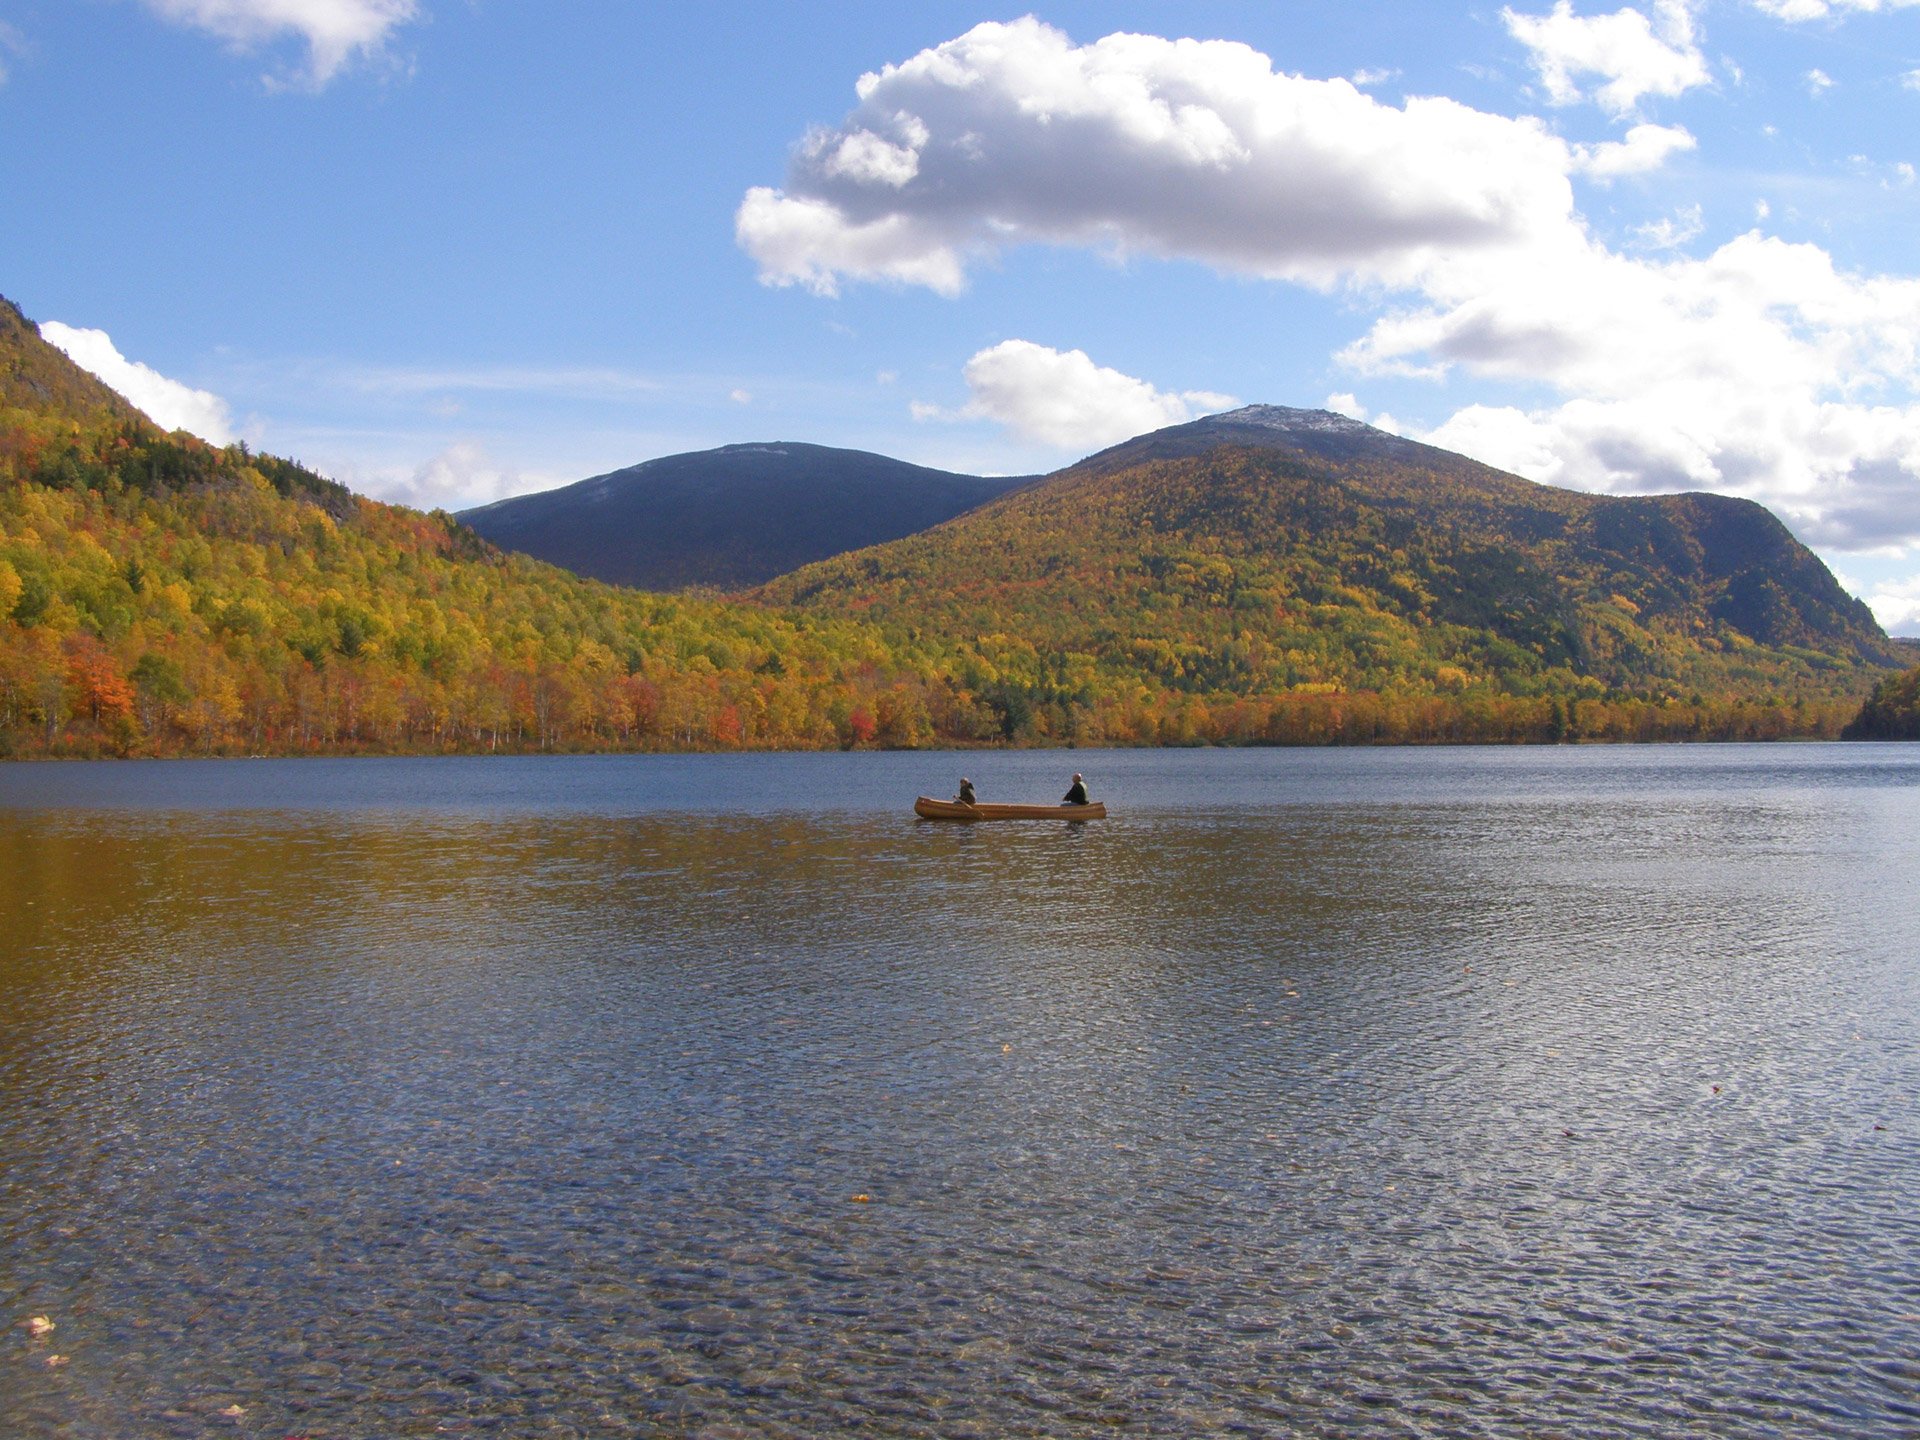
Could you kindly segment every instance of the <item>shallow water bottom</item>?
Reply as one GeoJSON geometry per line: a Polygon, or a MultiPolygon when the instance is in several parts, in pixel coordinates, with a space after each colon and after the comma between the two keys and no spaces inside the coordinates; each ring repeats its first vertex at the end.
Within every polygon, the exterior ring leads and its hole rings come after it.
{"type": "MultiPolygon", "coordinates": [[[[914,822],[896,796],[940,792],[953,757],[755,757],[751,760],[0,768],[0,1434],[31,1436],[767,1435],[1896,1436],[1920,1431],[1920,1177],[1915,795],[1920,769],[1893,746],[1639,752],[1386,752],[1075,756],[1115,813],[1097,826],[959,827],[914,822]]],[[[1036,789],[1062,758],[968,757],[998,792],[1036,789]]]]}

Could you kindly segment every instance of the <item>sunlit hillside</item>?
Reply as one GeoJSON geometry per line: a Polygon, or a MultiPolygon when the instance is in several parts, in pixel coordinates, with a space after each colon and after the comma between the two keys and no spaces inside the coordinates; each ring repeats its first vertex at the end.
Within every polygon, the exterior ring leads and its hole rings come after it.
{"type": "Polygon", "coordinates": [[[1226,697],[1282,701],[1289,714],[1315,695],[1344,694],[1397,736],[1486,734],[1496,712],[1555,733],[1619,733],[1613,712],[1688,711],[1709,731],[1738,709],[1760,706],[1797,733],[1828,733],[1901,655],[1864,608],[1761,506],[1708,494],[1620,499],[1552,489],[1384,436],[1371,451],[1361,434],[1338,459],[1290,447],[1202,446],[1214,422],[1202,422],[1186,453],[1158,459],[1122,450],[923,534],[803,568],[760,591],[769,603],[876,622],[893,635],[941,647],[970,690],[994,697],[1010,732],[1080,712],[1125,710],[1127,696],[1182,696],[1210,712],[1226,697]]]}
{"type": "Polygon", "coordinates": [[[687,748],[921,743],[931,738],[943,691],[925,662],[891,656],[859,622],[786,618],[755,607],[686,600],[609,587],[493,548],[447,517],[374,503],[287,461],[166,434],[72,365],[0,301],[0,739],[6,753],[196,753],[632,747],[687,748]]]}
{"type": "Polygon", "coordinates": [[[44,342],[0,301],[0,753],[19,756],[1048,744],[1329,743],[1774,737],[1836,734],[1898,655],[1859,604],[1763,509],[1710,496],[1618,501],[1549,490],[1447,456],[1432,463],[1240,446],[1191,453],[1196,433],[1163,432],[927,532],[805,568],[735,602],[665,596],[608,586],[493,547],[450,517],[371,502],[293,462],[167,434],[44,342]]]}

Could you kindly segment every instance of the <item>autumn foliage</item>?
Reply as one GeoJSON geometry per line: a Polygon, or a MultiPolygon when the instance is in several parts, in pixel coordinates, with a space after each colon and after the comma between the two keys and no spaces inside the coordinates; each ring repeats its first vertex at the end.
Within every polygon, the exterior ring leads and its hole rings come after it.
{"type": "Polygon", "coordinates": [[[739,600],[649,594],[595,583],[491,546],[451,518],[370,502],[290,461],[165,433],[67,362],[0,301],[0,754],[18,756],[750,749],[1035,744],[1334,744],[1756,739],[1836,735],[1893,658],[1876,626],[1782,530],[1720,507],[1647,502],[1623,510],[1515,481],[1331,469],[1286,457],[1237,450],[1048,482],[919,536],[810,566],[739,600]],[[1713,549],[1710,529],[1745,524],[1736,544],[1713,549]],[[1734,571],[1708,563],[1721,550],[1744,557],[1734,571]]]}
{"type": "Polygon", "coordinates": [[[1880,740],[1920,740],[1920,666],[1881,681],[1846,730],[1844,738],[1880,740]]]}

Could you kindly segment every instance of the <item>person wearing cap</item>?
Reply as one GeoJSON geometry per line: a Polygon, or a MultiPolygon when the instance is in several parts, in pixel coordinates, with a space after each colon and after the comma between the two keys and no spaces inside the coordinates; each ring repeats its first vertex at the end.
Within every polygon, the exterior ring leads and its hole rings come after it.
{"type": "Polygon", "coordinates": [[[1089,803],[1089,795],[1081,774],[1075,773],[1072,779],[1072,785],[1063,799],[1062,804],[1068,805],[1083,806],[1089,803]]]}
{"type": "Polygon", "coordinates": [[[977,803],[972,782],[965,776],[960,781],[959,792],[954,799],[959,803],[971,806],[977,803]]]}

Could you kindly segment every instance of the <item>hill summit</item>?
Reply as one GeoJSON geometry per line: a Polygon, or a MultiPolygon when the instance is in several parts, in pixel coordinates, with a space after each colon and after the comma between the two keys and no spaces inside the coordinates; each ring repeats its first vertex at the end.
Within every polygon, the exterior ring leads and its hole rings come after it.
{"type": "Polygon", "coordinates": [[[699,586],[741,590],[812,561],[923,531],[1025,483],[1033,477],[990,478],[939,471],[867,452],[792,442],[735,445],[663,457],[551,491],[506,500],[463,512],[459,519],[493,543],[607,582],[665,591],[699,586]]]}
{"type": "Polygon", "coordinates": [[[1134,685],[1202,697],[1364,693],[1388,696],[1552,696],[1571,702],[1626,696],[1691,703],[1708,697],[1855,698],[1902,656],[1865,608],[1769,511],[1749,501],[1708,494],[1615,498],[1547,487],[1328,412],[1254,406],[1133,439],[925,533],[806,567],[763,588],[765,603],[863,618],[950,649],[982,689],[1017,695],[1016,708],[1050,705],[1065,710],[1134,685]]]}
{"type": "Polygon", "coordinates": [[[1075,471],[1096,470],[1108,473],[1150,461],[1196,456],[1223,445],[1288,449],[1338,463],[1367,459],[1418,464],[1434,469],[1476,465],[1465,457],[1386,432],[1333,411],[1255,404],[1140,435],[1090,456],[1067,469],[1075,471]]]}

